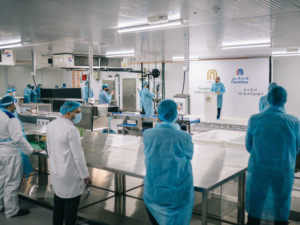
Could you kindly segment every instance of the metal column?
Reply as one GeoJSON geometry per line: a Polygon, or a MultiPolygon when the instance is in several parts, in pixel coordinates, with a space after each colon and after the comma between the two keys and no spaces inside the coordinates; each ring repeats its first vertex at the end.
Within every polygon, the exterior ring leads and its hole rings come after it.
{"type": "Polygon", "coordinates": [[[162,62],[162,99],[165,99],[165,62],[162,62]]]}
{"type": "Polygon", "coordinates": [[[238,214],[237,223],[240,225],[244,225],[245,223],[245,191],[246,175],[246,171],[245,171],[239,176],[238,185],[238,214]]]}
{"type": "Polygon", "coordinates": [[[205,190],[202,194],[202,210],[201,214],[202,218],[202,225],[206,225],[207,224],[208,204],[208,192],[206,191],[205,190]]]}
{"type": "Polygon", "coordinates": [[[143,62],[141,62],[141,77],[142,87],[140,88],[143,88],[143,84],[144,80],[143,75],[143,62]]]}
{"type": "MultiPolygon", "coordinates": [[[[88,83],[88,100],[90,96],[90,83],[91,77],[93,73],[93,46],[89,46],[89,50],[88,54],[89,53],[88,57],[89,63],[89,70],[87,79],[88,83]]],[[[85,103],[88,104],[88,103],[89,102],[85,103]]]]}

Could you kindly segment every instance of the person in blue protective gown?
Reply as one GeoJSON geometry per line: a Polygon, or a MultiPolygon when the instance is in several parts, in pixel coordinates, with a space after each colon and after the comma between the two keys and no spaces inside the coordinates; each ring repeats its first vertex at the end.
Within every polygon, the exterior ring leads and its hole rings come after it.
{"type": "Polygon", "coordinates": [[[290,211],[291,199],[291,195],[294,179],[294,175],[296,158],[300,141],[300,135],[299,120],[295,117],[286,113],[284,107],[287,100],[287,92],[282,86],[274,86],[269,92],[267,98],[270,106],[258,114],[252,115],[248,122],[248,129],[246,135],[246,149],[250,154],[246,184],[246,209],[248,213],[248,225],[257,224],[262,220],[268,220],[275,221],[275,224],[288,224],[288,219],[290,211]]]}
{"type": "Polygon", "coordinates": [[[31,101],[30,94],[31,96],[31,85],[29,84],[25,87],[24,92],[24,103],[30,103],[31,101]]]}
{"type": "Polygon", "coordinates": [[[103,84],[102,89],[100,92],[99,97],[99,103],[102,104],[110,104],[112,99],[112,95],[114,94],[114,91],[111,91],[110,93],[109,89],[109,85],[107,84],[103,84]]]}
{"type": "Polygon", "coordinates": [[[172,100],[163,100],[158,107],[158,116],[159,120],[155,128],[147,129],[143,134],[146,174],[144,181],[144,199],[152,224],[167,225],[189,225],[192,214],[194,199],[194,193],[192,169],[191,162],[193,155],[193,145],[191,136],[188,132],[181,131],[179,125],[175,122],[178,115],[176,103],[172,100]]]}
{"type": "Polygon", "coordinates": [[[142,100],[142,89],[141,91],[138,87],[137,90],[139,95],[140,101],[140,110],[143,111],[142,100]]]}
{"type": "Polygon", "coordinates": [[[15,117],[14,113],[15,109],[14,98],[10,96],[5,96],[0,102],[0,171],[0,211],[5,211],[6,217],[11,218],[9,217],[21,216],[29,214],[29,209],[20,209],[18,202],[18,192],[22,177],[22,162],[19,150],[20,148],[24,154],[29,155],[34,151],[23,135],[21,126],[19,120],[15,117]]]}
{"type": "Polygon", "coordinates": [[[36,89],[37,97],[37,102],[40,103],[41,101],[41,89],[43,88],[42,84],[38,84],[36,89]]]}
{"type": "Polygon", "coordinates": [[[30,95],[30,101],[34,103],[37,103],[37,94],[36,90],[34,86],[31,86],[30,89],[31,90],[30,95]]]}
{"type": "Polygon", "coordinates": [[[217,119],[220,119],[222,106],[223,104],[223,95],[225,92],[225,88],[224,84],[220,82],[220,77],[218,77],[215,79],[215,83],[212,85],[211,90],[213,92],[217,93],[217,119]]]}
{"type": "Polygon", "coordinates": [[[87,80],[85,83],[85,86],[83,90],[83,98],[85,103],[88,103],[88,98],[93,98],[94,94],[93,95],[93,90],[89,87],[89,83],[87,80]]]}
{"type": "Polygon", "coordinates": [[[150,92],[148,88],[149,86],[148,82],[143,82],[142,97],[142,105],[144,109],[145,113],[145,115],[150,116],[154,115],[153,99],[155,96],[155,94],[150,92]]]}
{"type": "MultiPolygon", "coordinates": [[[[261,97],[259,101],[259,112],[261,112],[268,106],[269,106],[267,99],[267,95],[265,95],[261,97]]],[[[271,88],[277,85],[277,83],[273,82],[269,84],[268,89],[268,93],[271,89],[271,88]]]]}

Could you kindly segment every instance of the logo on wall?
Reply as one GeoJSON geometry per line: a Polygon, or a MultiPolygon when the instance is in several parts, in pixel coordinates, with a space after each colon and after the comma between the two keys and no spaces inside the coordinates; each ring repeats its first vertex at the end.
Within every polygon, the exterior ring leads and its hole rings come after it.
{"type": "Polygon", "coordinates": [[[68,62],[70,62],[71,63],[73,59],[71,58],[73,57],[69,57],[67,58],[68,62]]]}
{"type": "Polygon", "coordinates": [[[210,69],[209,71],[208,69],[207,75],[207,79],[208,81],[213,80],[215,80],[218,76],[218,74],[216,70],[214,69],[210,69]]]}
{"type": "Polygon", "coordinates": [[[11,52],[10,51],[6,51],[5,50],[4,55],[9,58],[10,56],[11,58],[11,52]]]}
{"type": "Polygon", "coordinates": [[[238,68],[236,71],[236,73],[234,77],[232,78],[231,83],[234,84],[248,84],[249,80],[249,78],[247,75],[245,78],[244,73],[244,72],[242,68],[238,68]]]}
{"type": "Polygon", "coordinates": [[[244,72],[242,68],[240,68],[236,70],[236,75],[244,75],[244,72]]]}

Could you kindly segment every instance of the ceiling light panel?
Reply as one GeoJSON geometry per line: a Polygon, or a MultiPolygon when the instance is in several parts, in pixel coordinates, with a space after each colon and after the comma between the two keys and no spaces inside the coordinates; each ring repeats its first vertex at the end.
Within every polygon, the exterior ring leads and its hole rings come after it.
{"type": "Polygon", "coordinates": [[[114,51],[108,52],[106,53],[106,57],[128,57],[133,56],[135,55],[135,51],[133,50],[128,50],[124,51],[114,51]]]}
{"type": "Polygon", "coordinates": [[[235,49],[250,48],[254,48],[269,47],[271,46],[271,43],[259,43],[261,44],[256,44],[240,45],[223,45],[221,48],[224,50],[231,49],[235,49]]]}
{"type": "Polygon", "coordinates": [[[118,29],[118,33],[135,32],[143,31],[156,30],[170,28],[178,27],[182,25],[183,24],[182,20],[175,20],[164,23],[152,24],[147,24],[135,26],[126,27],[120,28],[118,29]]]}

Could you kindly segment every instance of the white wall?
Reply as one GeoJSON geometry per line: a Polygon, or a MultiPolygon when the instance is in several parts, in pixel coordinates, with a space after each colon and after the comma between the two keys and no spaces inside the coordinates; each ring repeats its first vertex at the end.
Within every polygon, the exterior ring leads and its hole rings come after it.
{"type": "Polygon", "coordinates": [[[291,114],[300,118],[300,103],[299,99],[300,93],[299,87],[300,81],[300,57],[278,57],[273,59],[273,81],[286,88],[288,95],[286,106],[287,113],[291,114]]]}
{"type": "MultiPolygon", "coordinates": [[[[165,66],[165,87],[166,91],[165,92],[166,98],[172,98],[177,94],[181,94],[182,92],[184,75],[183,68],[183,62],[176,62],[172,63],[166,63],[165,66]]],[[[185,95],[189,93],[189,71],[186,75],[184,91],[185,95]]]]}
{"type": "MultiPolygon", "coordinates": [[[[26,85],[30,83],[30,85],[34,83],[31,75],[32,69],[31,65],[24,65],[20,66],[0,66],[0,96],[4,95],[8,87],[13,85],[16,89],[16,96],[23,96],[23,92],[26,85]]],[[[35,78],[37,84],[41,83],[46,88],[54,88],[55,84],[62,85],[63,81],[63,71],[58,69],[42,69],[37,71],[37,74],[35,78]]]]}

